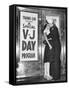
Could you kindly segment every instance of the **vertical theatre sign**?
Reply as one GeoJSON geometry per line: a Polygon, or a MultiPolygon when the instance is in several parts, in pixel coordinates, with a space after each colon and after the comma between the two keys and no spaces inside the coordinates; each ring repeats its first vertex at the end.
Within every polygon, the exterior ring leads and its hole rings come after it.
{"type": "Polygon", "coordinates": [[[20,12],[20,61],[31,61],[38,60],[38,14],[36,13],[24,12],[20,12]]]}

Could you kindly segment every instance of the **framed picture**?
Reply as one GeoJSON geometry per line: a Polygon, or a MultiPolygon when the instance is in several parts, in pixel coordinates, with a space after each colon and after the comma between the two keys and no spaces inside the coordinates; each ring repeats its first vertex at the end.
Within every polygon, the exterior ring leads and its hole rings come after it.
{"type": "Polygon", "coordinates": [[[12,5],[10,6],[9,7],[9,83],[13,85],[30,84],[51,83],[66,82],[67,82],[67,8],[65,7],[54,7],[42,6],[24,5],[12,5]]]}

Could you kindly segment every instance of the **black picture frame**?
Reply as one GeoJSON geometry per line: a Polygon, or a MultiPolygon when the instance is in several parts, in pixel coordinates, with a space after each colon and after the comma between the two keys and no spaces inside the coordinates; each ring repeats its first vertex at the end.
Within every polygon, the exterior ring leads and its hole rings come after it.
{"type": "MultiPolygon", "coordinates": [[[[67,74],[68,76],[67,69],[67,65],[68,67],[67,62],[67,7],[57,7],[47,6],[43,6],[29,5],[25,5],[13,4],[15,5],[10,5],[9,8],[9,84],[16,85],[20,85],[35,84],[39,84],[54,83],[62,83],[67,82],[67,74]],[[61,80],[49,81],[42,81],[43,76],[39,76],[32,78],[34,77],[25,77],[24,80],[18,81],[17,80],[16,75],[17,77],[16,69],[17,65],[16,61],[17,63],[16,50],[16,30],[17,26],[16,28],[17,24],[17,19],[16,21],[17,17],[16,19],[17,14],[16,16],[17,12],[17,7],[24,8],[36,9],[36,7],[39,11],[38,14],[39,12],[39,14],[43,12],[40,12],[41,8],[42,10],[49,9],[50,9],[51,12],[51,9],[56,10],[56,8],[59,13],[60,10],[64,12],[65,16],[65,24],[64,22],[65,26],[65,31],[66,29],[65,33],[66,37],[65,35],[65,43],[66,47],[65,45],[66,51],[66,57],[65,60],[66,58],[65,71],[66,69],[65,73],[66,71],[65,80],[61,80]]],[[[40,33],[42,32],[38,30],[38,33],[40,33]]],[[[42,23],[38,21],[38,25],[40,23],[42,23]]],[[[42,54],[41,55],[41,60],[42,58],[42,54]]],[[[37,12],[38,11],[35,11],[36,14],[37,12]]],[[[42,16],[38,16],[41,17],[42,19],[42,16]]],[[[43,29],[43,27],[40,28],[43,29]]],[[[19,10],[18,12],[20,13],[19,10]]],[[[34,11],[32,11],[33,12],[34,14],[34,11]]],[[[38,37],[39,39],[39,34],[38,37]]],[[[41,35],[40,38],[42,37],[41,35]]],[[[27,10],[26,12],[28,12],[27,10]]],[[[42,48],[41,51],[42,52],[42,48]]],[[[37,62],[36,60],[35,62],[37,62]]],[[[60,16],[60,13],[59,14],[60,16]]],[[[20,16],[19,17],[20,19],[20,16]]]]}

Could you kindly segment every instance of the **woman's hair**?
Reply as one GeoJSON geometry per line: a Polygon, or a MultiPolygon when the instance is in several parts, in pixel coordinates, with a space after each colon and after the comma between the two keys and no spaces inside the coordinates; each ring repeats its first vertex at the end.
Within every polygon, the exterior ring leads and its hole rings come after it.
{"type": "Polygon", "coordinates": [[[47,20],[46,21],[46,22],[42,29],[42,35],[44,31],[47,26],[47,24],[49,24],[47,20]]]}

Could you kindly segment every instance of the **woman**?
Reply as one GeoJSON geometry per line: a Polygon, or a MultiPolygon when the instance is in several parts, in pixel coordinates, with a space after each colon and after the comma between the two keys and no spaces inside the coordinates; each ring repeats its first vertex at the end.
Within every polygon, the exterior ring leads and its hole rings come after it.
{"type": "Polygon", "coordinates": [[[60,58],[61,46],[59,36],[58,29],[55,24],[55,20],[54,19],[52,24],[48,24],[48,21],[44,28],[44,35],[46,42],[44,40],[45,45],[46,44],[45,48],[44,57],[44,71],[45,69],[44,77],[48,80],[55,79],[59,79],[60,77],[60,58]]]}

